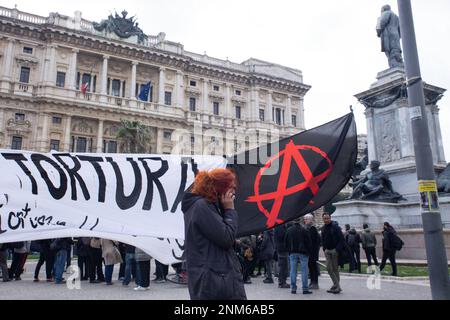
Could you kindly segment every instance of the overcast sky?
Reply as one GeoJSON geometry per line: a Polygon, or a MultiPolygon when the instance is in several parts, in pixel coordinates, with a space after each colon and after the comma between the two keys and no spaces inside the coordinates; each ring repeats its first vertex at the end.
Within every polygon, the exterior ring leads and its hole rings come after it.
{"type": "MultiPolygon", "coordinates": [[[[147,34],[154,35],[165,31],[167,40],[183,43],[185,50],[202,54],[206,51],[208,56],[224,59],[239,63],[252,57],[302,70],[305,83],[312,86],[305,98],[305,118],[308,129],[349,113],[349,105],[353,104],[359,133],[366,133],[364,107],[352,96],[368,89],[371,83],[376,82],[376,73],[388,68],[386,56],[380,50],[380,41],[375,32],[376,22],[383,4],[389,4],[398,15],[397,1],[391,0],[224,0],[107,0],[81,0],[73,1],[39,0],[0,0],[0,6],[12,8],[16,3],[19,10],[47,16],[50,11],[72,16],[74,11],[80,10],[84,19],[98,22],[116,10],[120,12],[124,9],[138,18],[139,26],[147,34]]],[[[450,89],[450,0],[412,0],[413,11],[422,77],[428,84],[450,89]]],[[[442,134],[447,161],[450,161],[450,91],[439,102],[442,134]]]]}

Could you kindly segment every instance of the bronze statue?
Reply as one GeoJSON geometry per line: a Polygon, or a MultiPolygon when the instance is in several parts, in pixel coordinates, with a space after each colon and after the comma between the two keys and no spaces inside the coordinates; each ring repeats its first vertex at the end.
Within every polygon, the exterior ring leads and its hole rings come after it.
{"type": "Polygon", "coordinates": [[[389,5],[384,5],[381,10],[381,16],[378,18],[376,30],[377,32],[377,36],[381,38],[381,51],[385,53],[388,59],[389,66],[390,68],[397,67],[403,67],[402,50],[401,51],[400,40],[401,36],[400,31],[399,17],[392,11],[389,5]]]}
{"type": "Polygon", "coordinates": [[[349,185],[353,187],[353,192],[349,199],[370,200],[388,202],[397,202],[400,200],[406,200],[398,193],[393,191],[392,183],[389,178],[387,173],[383,170],[378,168],[381,166],[379,161],[374,160],[370,162],[370,169],[372,170],[359,180],[349,183],[349,185]]]}
{"type": "Polygon", "coordinates": [[[443,193],[450,193],[450,164],[448,164],[446,168],[441,172],[437,178],[437,184],[438,192],[443,193]]]}

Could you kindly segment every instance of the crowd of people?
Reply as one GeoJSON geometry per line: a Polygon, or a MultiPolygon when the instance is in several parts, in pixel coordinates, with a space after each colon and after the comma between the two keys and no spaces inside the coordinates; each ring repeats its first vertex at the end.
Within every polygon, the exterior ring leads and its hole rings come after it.
{"type": "Polygon", "coordinates": [[[313,290],[319,289],[319,276],[320,272],[319,253],[321,247],[324,253],[327,271],[333,283],[332,287],[326,292],[337,294],[341,292],[339,273],[347,263],[349,267],[348,272],[361,272],[361,261],[360,257],[361,245],[366,255],[368,266],[377,265],[382,272],[388,259],[391,264],[393,277],[397,275],[397,265],[395,259],[396,251],[400,250],[403,243],[396,233],[395,229],[386,221],[383,226],[382,237],[382,249],[383,255],[380,265],[376,253],[377,240],[374,232],[370,230],[368,225],[364,223],[362,232],[358,232],[346,224],[343,232],[337,222],[331,220],[331,215],[326,212],[323,216],[324,225],[319,229],[314,225],[313,217],[310,213],[303,217],[303,222],[299,219],[291,223],[280,225],[271,230],[266,231],[256,236],[248,236],[237,240],[235,248],[242,265],[244,283],[251,284],[251,278],[261,276],[261,271],[264,267],[264,283],[274,283],[274,275],[278,280],[278,288],[290,288],[294,295],[297,291],[297,277],[298,265],[300,265],[302,294],[311,294],[313,290]],[[286,282],[289,276],[290,283],[286,282]]]}
{"type": "MultiPolygon", "coordinates": [[[[133,290],[140,291],[148,290],[150,285],[150,265],[151,257],[142,250],[133,246],[115,241],[104,239],[86,237],[74,238],[47,239],[43,240],[18,242],[0,244],[0,269],[3,282],[20,280],[24,270],[28,255],[33,252],[39,252],[39,259],[34,270],[34,282],[41,282],[40,275],[41,268],[45,263],[45,281],[57,284],[65,283],[64,273],[71,264],[73,256],[77,256],[77,263],[79,270],[79,279],[93,284],[104,283],[111,286],[114,282],[113,278],[114,266],[119,264],[118,280],[126,287],[133,282],[137,285],[133,290]],[[8,269],[8,257],[11,257],[11,263],[8,269]]],[[[154,281],[158,283],[166,282],[169,266],[155,260],[156,269],[154,281]]],[[[171,265],[179,275],[183,272],[181,263],[171,265]]]]}

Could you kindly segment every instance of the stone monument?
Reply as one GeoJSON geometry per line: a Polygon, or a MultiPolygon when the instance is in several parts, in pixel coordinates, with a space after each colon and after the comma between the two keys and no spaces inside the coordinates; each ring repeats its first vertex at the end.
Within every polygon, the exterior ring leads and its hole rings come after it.
{"type": "MultiPolygon", "coordinates": [[[[422,219],[419,207],[419,197],[411,123],[411,119],[414,115],[408,105],[405,74],[401,57],[400,40],[400,34],[398,24],[398,17],[385,5],[382,10],[382,14],[377,23],[377,33],[382,43],[382,51],[386,53],[389,69],[379,72],[376,77],[377,81],[372,84],[369,89],[355,95],[358,100],[365,108],[367,130],[368,162],[379,161],[382,169],[387,173],[392,183],[393,190],[399,193],[406,201],[391,204],[387,201],[371,201],[361,198],[344,201],[332,204],[337,208],[332,218],[338,221],[340,225],[348,224],[360,229],[363,223],[368,223],[374,229],[380,228],[384,221],[388,221],[398,229],[409,230],[416,228],[422,228],[422,219]]],[[[424,82],[425,104],[434,166],[436,177],[444,170],[446,166],[439,120],[439,110],[437,103],[442,97],[446,90],[424,82]]],[[[450,196],[439,197],[443,226],[450,226],[450,196]]],[[[412,258],[425,258],[425,250],[422,248],[412,254],[412,258]]],[[[360,177],[368,173],[367,169],[361,173],[360,177]]],[[[408,255],[405,249],[400,256],[408,255]]],[[[415,240],[423,241],[423,235],[415,240]]]]}

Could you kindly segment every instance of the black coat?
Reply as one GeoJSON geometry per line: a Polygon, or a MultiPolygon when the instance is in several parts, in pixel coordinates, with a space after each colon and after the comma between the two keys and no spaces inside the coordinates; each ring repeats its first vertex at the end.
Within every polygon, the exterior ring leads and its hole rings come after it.
{"type": "Polygon", "coordinates": [[[392,239],[393,237],[396,233],[395,229],[391,227],[388,228],[383,230],[382,235],[383,235],[382,242],[382,246],[383,250],[387,251],[391,251],[395,250],[392,243],[393,242],[392,239]]]}
{"type": "Polygon", "coordinates": [[[184,214],[185,230],[185,245],[186,267],[188,275],[188,287],[190,296],[192,300],[246,299],[240,263],[234,251],[234,247],[238,226],[238,213],[234,210],[222,210],[218,205],[209,203],[204,198],[186,192],[182,202],[182,210],[184,214]]]}
{"type": "Polygon", "coordinates": [[[297,223],[290,227],[287,231],[286,238],[286,244],[289,253],[300,253],[308,255],[311,253],[312,249],[311,239],[309,234],[307,230],[299,224],[297,223]]]}
{"type": "Polygon", "coordinates": [[[285,240],[287,231],[287,227],[285,223],[274,228],[274,230],[275,248],[278,254],[284,254],[288,253],[288,249],[286,246],[285,240]]]}
{"type": "Polygon", "coordinates": [[[274,238],[274,234],[273,229],[268,230],[264,231],[261,245],[259,258],[261,261],[265,261],[272,260],[274,257],[275,249],[274,238]]]}
{"type": "Polygon", "coordinates": [[[343,250],[345,245],[345,240],[341,229],[338,224],[333,221],[328,225],[324,225],[321,230],[321,238],[323,249],[335,249],[339,252],[343,250]]]}
{"type": "Polygon", "coordinates": [[[311,248],[310,259],[314,261],[318,261],[319,259],[319,253],[321,244],[321,240],[320,235],[316,227],[312,225],[306,225],[305,227],[306,229],[309,233],[311,241],[311,248]]]}

